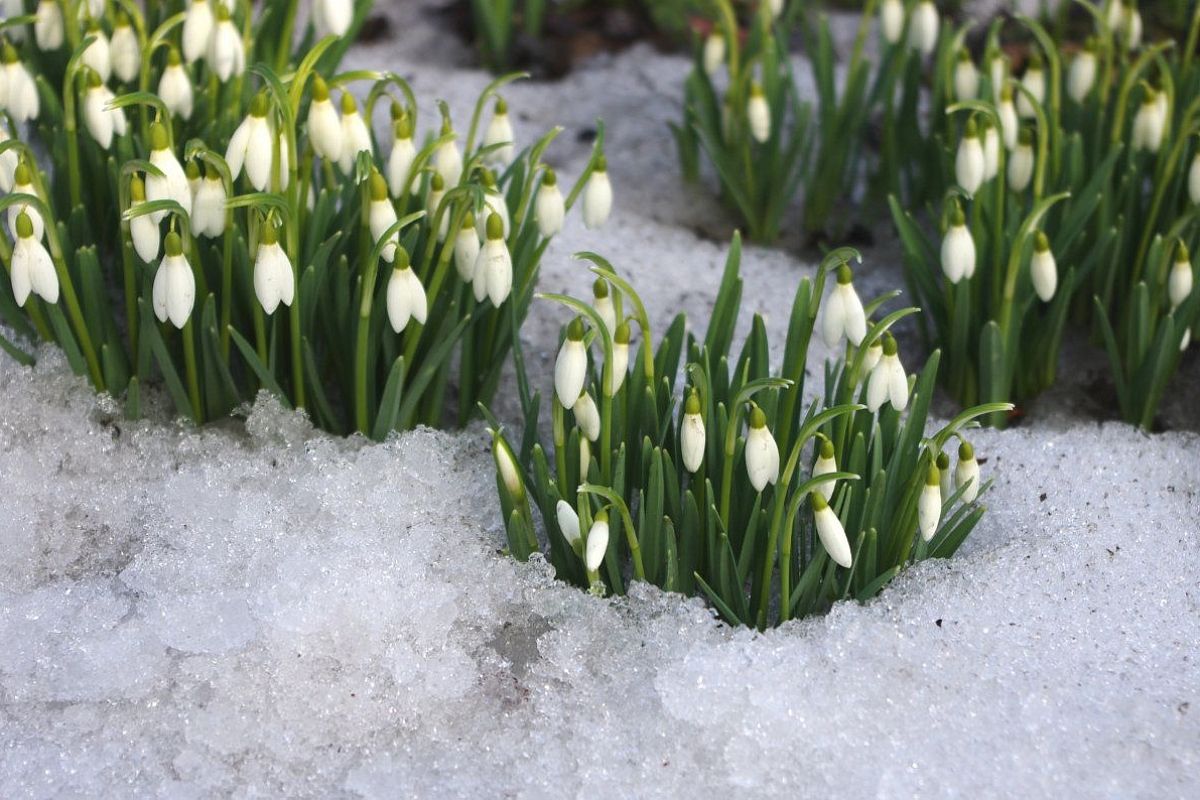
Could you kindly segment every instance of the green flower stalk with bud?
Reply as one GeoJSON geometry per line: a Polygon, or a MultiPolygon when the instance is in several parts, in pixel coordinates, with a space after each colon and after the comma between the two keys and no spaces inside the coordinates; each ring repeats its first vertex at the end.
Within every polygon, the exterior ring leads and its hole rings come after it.
{"type": "Polygon", "coordinates": [[[872,324],[866,321],[891,295],[858,307],[864,330],[845,324],[847,297],[854,292],[847,262],[858,255],[847,247],[831,252],[812,279],[801,280],[795,296],[781,370],[771,370],[765,322],[758,316],[740,353],[730,350],[741,298],[740,240],[735,237],[707,332],[699,339],[679,315],[655,344],[643,303],[632,286],[600,255],[580,253],[610,293],[617,321],[616,334],[596,306],[565,295],[547,295],[576,315],[567,324],[556,362],[550,413],[553,449],[538,442],[540,396],[524,396],[524,434],[512,443],[492,419],[498,479],[510,553],[522,560],[541,547],[520,503],[524,497],[540,512],[549,559],[560,578],[596,593],[623,593],[631,580],[648,581],[670,591],[703,595],[726,621],[760,628],[826,609],[836,599],[872,597],[906,565],[922,558],[950,556],[983,515],[983,508],[958,489],[941,494],[933,517],[922,484],[938,453],[978,416],[1007,410],[1002,403],[969,410],[927,438],[925,432],[938,355],[910,382],[887,328],[916,309],[902,309],[872,324]],[[839,317],[837,341],[847,355],[826,364],[826,396],[814,400],[805,394],[808,346],[818,324],[826,280],[833,272],[839,276],[823,314],[839,317]],[[894,385],[894,403],[867,410],[868,355],[885,339],[876,367],[894,385]],[[632,325],[641,337],[631,359],[618,357],[619,345],[628,345],[632,325]]]}

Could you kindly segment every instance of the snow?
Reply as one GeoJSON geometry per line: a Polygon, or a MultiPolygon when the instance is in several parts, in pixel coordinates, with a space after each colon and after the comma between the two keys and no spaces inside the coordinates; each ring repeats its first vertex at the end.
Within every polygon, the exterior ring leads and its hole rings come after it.
{"type": "MultiPolygon", "coordinates": [[[[377,445],[323,435],[264,395],[240,420],[197,429],[170,421],[165,401],[144,421],[125,421],[113,401],[94,397],[52,348],[42,348],[36,369],[0,360],[0,798],[95,796],[388,798],[398,796],[675,797],[687,794],[840,797],[979,796],[1159,797],[1200,795],[1200,441],[1194,393],[1176,402],[1174,432],[1148,435],[1077,410],[1091,378],[1067,370],[1067,384],[1016,429],[973,435],[986,477],[996,478],[984,520],[955,559],[917,565],[868,605],[840,604],[830,614],[762,634],[722,626],[701,603],[635,585],[629,598],[602,601],[554,581],[548,565],[505,558],[486,433],[478,426],[457,434],[418,430],[377,445]]],[[[545,261],[543,289],[586,292],[589,281],[573,250],[601,249],[638,283],[660,327],[679,309],[702,319],[719,279],[728,224],[704,193],[680,189],[664,121],[678,117],[676,85],[687,65],[641,46],[548,86],[517,86],[507,92],[523,133],[560,121],[568,128],[550,154],[567,173],[578,174],[589,148],[576,134],[599,113],[608,120],[617,209],[604,231],[585,232],[576,215],[545,261]]],[[[417,54],[403,62],[389,44],[359,50],[355,66],[384,64],[415,75],[422,98],[445,90],[458,110],[487,79],[448,60],[458,57],[401,5],[392,26],[417,54]]],[[[813,271],[787,239],[780,249],[747,248],[745,312],[763,311],[777,340],[796,279],[813,271]]],[[[536,381],[549,388],[553,341],[563,314],[542,302],[525,333],[536,381]]],[[[875,292],[900,283],[893,243],[870,249],[861,281],[875,292]]],[[[510,400],[498,404],[503,418],[516,419],[510,400]]],[[[1198,361],[1183,366],[1194,387],[1198,361]]]]}

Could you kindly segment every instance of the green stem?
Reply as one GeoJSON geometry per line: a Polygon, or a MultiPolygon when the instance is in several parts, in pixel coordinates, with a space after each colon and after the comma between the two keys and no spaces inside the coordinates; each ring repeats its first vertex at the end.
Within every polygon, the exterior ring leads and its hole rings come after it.
{"type": "Polygon", "coordinates": [[[189,318],[182,331],[186,376],[190,401],[191,401],[194,421],[198,424],[203,422],[200,394],[198,372],[197,372],[192,320],[189,318]]]}

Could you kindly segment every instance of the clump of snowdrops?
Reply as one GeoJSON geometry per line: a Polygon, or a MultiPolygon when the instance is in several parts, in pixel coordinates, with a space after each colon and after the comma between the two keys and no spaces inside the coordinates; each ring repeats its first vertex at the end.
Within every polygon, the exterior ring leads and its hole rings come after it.
{"type": "Polygon", "coordinates": [[[301,29],[296,0],[258,3],[206,0],[139,5],[135,3],[38,2],[36,14],[3,21],[0,180],[11,243],[0,241],[0,256],[11,278],[0,289],[0,316],[19,336],[0,345],[27,362],[20,337],[55,340],[98,390],[125,397],[130,414],[139,414],[146,383],[162,381],[181,413],[201,422],[227,413],[263,389],[308,412],[322,428],[382,437],[394,429],[449,423],[456,392],[459,422],[491,396],[530,301],[542,252],[581,193],[589,226],[602,224],[612,203],[600,136],[585,174],[567,190],[541,160],[557,129],[521,150],[500,90],[514,75],[494,81],[482,94],[467,125],[458,127],[446,106],[425,126],[409,84],[395,74],[336,69],[368,9],[366,0],[316,0],[301,29]],[[391,113],[383,132],[372,126],[379,103],[391,113]]]}
{"type": "Polygon", "coordinates": [[[928,413],[940,356],[935,352],[919,372],[907,374],[890,327],[917,309],[901,309],[871,321],[892,293],[864,305],[854,288],[850,264],[858,254],[847,247],[828,254],[814,280],[802,279],[795,294],[781,370],[772,372],[765,323],[759,316],[739,354],[730,350],[741,299],[740,242],[735,238],[706,334],[699,340],[678,315],[655,348],[645,307],[630,283],[599,255],[583,253],[596,277],[593,304],[563,295],[546,295],[572,311],[556,361],[551,406],[553,449],[536,440],[541,397],[523,388],[525,433],[520,441],[510,440],[493,420],[498,487],[511,553],[522,560],[542,548],[535,531],[534,508],[543,520],[548,556],[560,578],[598,593],[623,593],[631,580],[648,581],[667,590],[704,595],[726,621],[760,628],[822,610],[840,598],[869,599],[912,561],[951,555],[984,514],[978,458],[963,434],[974,418],[1008,409],[1004,404],[976,406],[927,436],[928,413]],[[825,396],[809,400],[804,393],[808,347],[818,323],[827,342],[844,354],[825,365],[825,396]]]}

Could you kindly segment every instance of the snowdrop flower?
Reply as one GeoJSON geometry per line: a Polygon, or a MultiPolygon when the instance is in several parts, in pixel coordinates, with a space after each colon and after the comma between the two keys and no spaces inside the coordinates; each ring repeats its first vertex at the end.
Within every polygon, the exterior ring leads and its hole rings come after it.
{"type": "Polygon", "coordinates": [[[473,278],[474,293],[477,301],[482,302],[483,297],[488,297],[494,306],[499,307],[508,297],[512,288],[512,262],[511,255],[503,235],[501,219],[495,214],[488,217],[486,242],[481,249],[476,260],[473,278]]]}
{"type": "Polygon", "coordinates": [[[1044,104],[1046,88],[1046,79],[1041,57],[1036,53],[1032,56],[1020,83],[1030,93],[1021,92],[1017,98],[1017,110],[1020,117],[1027,118],[1032,118],[1036,116],[1035,107],[1029,96],[1040,106],[1044,104]]]}
{"type": "Polygon", "coordinates": [[[724,62],[726,55],[726,46],[725,39],[721,32],[714,27],[707,37],[704,43],[702,61],[705,73],[711,77],[715,75],[724,62]]]}
{"type": "MultiPolygon", "coordinates": [[[[14,188],[15,172],[19,164],[18,152],[12,148],[0,153],[0,191],[9,192],[14,188]]],[[[0,143],[7,142],[11,137],[2,119],[0,119],[0,143]]]]}
{"type": "MultiPolygon", "coordinates": [[[[368,213],[369,227],[373,243],[378,245],[384,235],[398,220],[395,208],[388,196],[386,183],[378,171],[373,170],[369,179],[370,203],[368,213]]],[[[399,234],[396,230],[390,236],[381,251],[382,258],[389,263],[394,262],[399,244],[399,234]]]]}
{"type": "Polygon", "coordinates": [[[394,138],[387,166],[389,188],[393,196],[398,198],[408,190],[412,169],[417,153],[412,137],[412,123],[405,112],[394,123],[394,138]]]}
{"type": "Polygon", "coordinates": [[[605,156],[601,155],[597,159],[595,166],[584,189],[582,213],[585,226],[591,231],[604,225],[611,212],[613,197],[611,184],[607,173],[605,156]]]}
{"type": "Polygon", "coordinates": [[[194,305],[195,293],[195,279],[190,265],[182,250],[182,241],[178,233],[172,231],[165,237],[165,255],[160,264],[154,278],[152,292],[153,309],[160,322],[165,322],[169,319],[175,327],[181,329],[187,324],[194,305]]]}
{"type": "Polygon", "coordinates": [[[749,431],[746,438],[744,451],[748,477],[756,492],[762,492],[768,483],[774,484],[778,481],[779,467],[779,454],[778,447],[771,433],[767,428],[765,414],[758,406],[754,406],[750,414],[749,431]]]}
{"type": "Polygon", "coordinates": [[[1125,17],[1125,11],[1123,3],[1119,0],[1109,0],[1106,11],[1106,20],[1109,28],[1115,31],[1122,25],[1125,17]]]}
{"type": "MultiPolygon", "coordinates": [[[[168,136],[162,123],[153,122],[150,129],[151,151],[149,161],[163,174],[159,175],[148,173],[145,182],[147,199],[152,202],[165,199],[175,200],[181,207],[190,218],[192,207],[192,199],[185,172],[174,154],[168,147],[168,136]]],[[[158,211],[153,216],[156,224],[166,216],[166,211],[158,211]]]]}
{"type": "Polygon", "coordinates": [[[540,235],[544,238],[549,238],[561,232],[564,223],[565,213],[564,199],[558,186],[555,172],[551,169],[547,169],[544,174],[536,197],[535,212],[535,218],[539,228],[540,235]]]}
{"type": "Polygon", "coordinates": [[[810,494],[810,500],[814,513],[814,519],[820,541],[832,560],[842,567],[849,568],[852,564],[852,552],[843,525],[828,504],[827,499],[821,492],[817,491],[810,494]]]}
{"type": "Polygon", "coordinates": [[[118,15],[116,26],[113,31],[110,48],[112,69],[119,80],[128,83],[134,81],[138,76],[141,65],[140,44],[127,15],[123,12],[118,15]]]}
{"type": "Polygon", "coordinates": [[[1019,138],[1019,143],[1008,160],[1007,178],[1010,189],[1018,193],[1024,192],[1031,180],[1034,169],[1033,135],[1031,130],[1027,128],[1020,131],[1019,138]]]}
{"type": "Polygon", "coordinates": [[[1098,64],[1094,39],[1089,39],[1085,45],[1084,49],[1077,54],[1069,69],[1068,76],[1068,93],[1076,103],[1083,103],[1092,90],[1096,79],[1098,64]]]}
{"type": "Polygon", "coordinates": [[[342,151],[342,124],[337,110],[331,101],[327,84],[320,76],[315,76],[313,84],[313,93],[307,120],[308,134],[315,153],[320,157],[333,163],[339,163],[342,151]]]}
{"type": "Polygon", "coordinates": [[[40,0],[36,9],[34,27],[35,41],[39,49],[45,52],[57,50],[62,45],[64,38],[64,19],[59,0],[40,0]]]}
{"type": "Polygon", "coordinates": [[[583,343],[584,329],[582,321],[576,317],[568,326],[566,336],[560,348],[555,365],[555,391],[560,404],[567,409],[571,409],[582,393],[587,369],[587,353],[583,343]]]}
{"type": "Polygon", "coordinates": [[[1165,106],[1159,99],[1160,93],[1148,89],[1134,120],[1132,135],[1132,147],[1134,151],[1146,150],[1153,154],[1158,152],[1162,145],[1166,124],[1165,106]]]}
{"type": "Polygon", "coordinates": [[[31,292],[51,304],[57,303],[59,293],[59,282],[50,254],[38,238],[34,236],[33,224],[28,213],[23,210],[16,218],[16,242],[11,255],[10,266],[10,276],[13,294],[18,306],[24,306],[31,292]]]}
{"type": "Polygon", "coordinates": [[[244,166],[247,177],[254,188],[265,192],[270,178],[273,158],[271,130],[267,118],[269,101],[265,93],[260,92],[252,101],[250,112],[231,136],[225,156],[232,178],[236,180],[244,166]]]}
{"type": "Polygon", "coordinates": [[[971,234],[965,223],[965,216],[961,208],[956,203],[951,215],[951,223],[943,239],[941,251],[941,261],[944,274],[951,284],[956,284],[964,278],[972,278],[976,263],[976,248],[971,234]]]}
{"type": "MultiPolygon", "coordinates": [[[[426,209],[429,219],[435,219],[445,194],[445,185],[444,180],[440,174],[434,172],[430,180],[428,197],[426,203],[426,209]]],[[[448,232],[449,218],[448,213],[441,216],[438,226],[437,239],[443,241],[448,232]]],[[[481,300],[483,296],[478,296],[476,300],[481,300]]]]}
{"type": "MultiPolygon", "coordinates": [[[[822,437],[816,461],[812,470],[812,477],[816,478],[836,472],[837,468],[833,443],[829,439],[822,437]]],[[[816,491],[827,500],[831,500],[836,486],[836,480],[829,480],[818,485],[816,491]]]]}
{"type": "Polygon", "coordinates": [[[982,143],[978,133],[978,127],[974,119],[970,119],[967,123],[965,133],[957,151],[955,165],[956,179],[960,187],[970,196],[974,196],[983,182],[987,167],[982,143]]]}
{"type": "Polygon", "coordinates": [[[954,74],[955,95],[959,101],[977,99],[979,84],[979,73],[967,50],[963,47],[959,53],[954,74]]]}
{"type": "Polygon", "coordinates": [[[880,7],[880,21],[883,38],[890,44],[894,44],[899,41],[903,31],[904,21],[904,3],[900,0],[883,0],[880,7]]]}
{"type": "MultiPolygon", "coordinates": [[[[152,215],[142,214],[132,218],[129,223],[131,236],[135,251],[141,260],[148,264],[158,259],[160,250],[160,231],[158,223],[152,215]]],[[[146,201],[145,187],[142,178],[137,175],[133,175],[130,182],[131,210],[135,210],[146,201]]]]}
{"type": "Polygon", "coordinates": [[[1057,285],[1057,269],[1055,259],[1050,249],[1048,240],[1044,232],[1039,231],[1035,238],[1035,246],[1030,266],[1032,282],[1036,293],[1042,302],[1049,302],[1054,296],[1057,285]]]}
{"type": "Polygon", "coordinates": [[[895,410],[903,411],[908,403],[908,379],[898,355],[898,349],[895,339],[889,332],[884,335],[883,352],[882,357],[872,370],[868,381],[867,394],[867,406],[872,413],[877,412],[885,402],[890,402],[895,410]]]}
{"type": "MultiPolygon", "coordinates": [[[[457,137],[455,135],[437,147],[433,157],[435,170],[441,175],[447,187],[453,188],[458,185],[463,171],[463,159],[457,143],[457,137]]],[[[441,130],[441,136],[453,135],[454,131],[448,118],[444,118],[441,130]]]]}
{"type": "Polygon", "coordinates": [[[578,553],[581,545],[580,522],[577,514],[574,508],[564,500],[559,499],[556,504],[556,517],[560,531],[570,546],[578,553]]]}
{"type": "Polygon", "coordinates": [[[112,68],[112,57],[110,45],[108,38],[99,24],[93,21],[87,31],[87,36],[93,37],[93,41],[89,44],[80,57],[80,62],[85,66],[89,67],[100,75],[102,81],[107,82],[111,76],[112,68]]]}
{"type": "Polygon", "coordinates": [[[494,176],[490,170],[484,169],[481,176],[481,182],[484,188],[484,207],[481,215],[477,222],[477,230],[482,239],[485,235],[486,231],[485,227],[487,219],[494,215],[501,219],[503,236],[507,238],[511,229],[509,212],[506,201],[497,188],[494,176]]]}
{"type": "Polygon", "coordinates": [[[1142,19],[1136,4],[1132,3],[1124,10],[1121,29],[1123,40],[1128,50],[1132,51],[1137,49],[1141,46],[1143,28],[1142,19]]]}
{"type": "Polygon", "coordinates": [[[883,354],[883,347],[881,339],[877,339],[868,347],[864,356],[863,365],[864,372],[869,375],[874,369],[881,359],[883,354]]]}
{"type": "Polygon", "coordinates": [[[754,139],[760,143],[766,142],[770,135],[771,121],[771,114],[761,86],[756,82],[751,85],[750,96],[747,107],[747,116],[751,133],[754,139]]]}
{"type": "Polygon", "coordinates": [[[158,93],[169,112],[185,120],[191,119],[194,103],[194,90],[189,76],[182,64],[180,54],[175,48],[171,46],[168,56],[168,63],[164,70],[158,86],[158,93]]]}
{"type": "Polygon", "coordinates": [[[1008,151],[1014,150],[1018,145],[1019,127],[1018,115],[1013,104],[1013,91],[1011,86],[1005,86],[1001,91],[1000,101],[997,106],[997,114],[1000,124],[1002,141],[1008,151]]]}
{"type": "Polygon", "coordinates": [[[19,124],[37,117],[40,109],[40,103],[36,83],[26,67],[20,60],[16,50],[10,43],[5,42],[3,46],[3,72],[0,76],[0,108],[6,108],[13,121],[19,124]]]}
{"type": "Polygon", "coordinates": [[[940,472],[935,464],[931,464],[918,503],[918,525],[923,540],[927,542],[933,538],[940,520],[942,501],[940,486],[940,472]]]}
{"type": "Polygon", "coordinates": [[[1190,201],[1194,204],[1200,204],[1200,151],[1194,157],[1191,165],[1189,169],[1188,180],[1188,191],[1190,201]]]}
{"type": "Polygon", "coordinates": [[[486,163],[490,166],[499,169],[505,168],[512,162],[515,151],[515,141],[513,127],[507,111],[507,103],[503,98],[498,97],[495,104],[492,118],[486,131],[483,143],[484,147],[500,145],[486,156],[486,163]]]}
{"type": "Polygon", "coordinates": [[[525,489],[523,480],[515,459],[507,443],[497,432],[493,432],[493,454],[497,467],[498,476],[501,482],[514,502],[521,503],[525,497],[525,489]]]}
{"type": "Polygon", "coordinates": [[[594,400],[587,392],[582,391],[571,410],[579,427],[584,435],[589,441],[594,442],[599,438],[601,422],[599,412],[594,400]]]}
{"type": "Polygon", "coordinates": [[[191,219],[193,232],[211,238],[219,237],[224,232],[226,220],[226,206],[227,194],[222,179],[211,167],[195,192],[191,219]]]}
{"type": "Polygon", "coordinates": [[[831,348],[835,347],[844,336],[852,345],[859,346],[866,334],[867,327],[863,305],[852,284],[852,273],[848,265],[844,263],[837,270],[837,283],[824,304],[823,309],[822,331],[826,344],[831,348]]]}
{"type": "Polygon", "coordinates": [[[912,12],[909,25],[909,40],[910,46],[919,51],[922,56],[929,56],[934,50],[937,44],[939,26],[940,22],[937,10],[932,0],[919,0],[912,12]]]}
{"type": "Polygon", "coordinates": [[[126,119],[123,111],[118,108],[108,108],[109,103],[115,98],[113,92],[101,82],[100,77],[96,72],[88,70],[88,89],[84,99],[83,108],[85,125],[93,139],[104,149],[108,149],[112,142],[113,135],[124,136],[126,132],[126,119]]]}
{"type": "MultiPolygon", "coordinates": [[[[10,233],[16,240],[16,224],[20,214],[26,214],[31,221],[34,239],[41,241],[44,236],[44,222],[42,216],[36,208],[27,204],[15,204],[9,206],[7,210],[7,220],[10,233]]],[[[17,194],[26,194],[37,197],[41,196],[32,183],[32,174],[28,165],[22,162],[17,167],[14,173],[14,183],[11,190],[17,194]]]]}
{"type": "Polygon", "coordinates": [[[614,303],[609,291],[608,283],[602,278],[597,278],[593,285],[593,306],[603,321],[607,330],[611,335],[615,332],[616,324],[616,315],[614,303]]]}
{"type": "Polygon", "coordinates": [[[209,40],[206,55],[209,66],[223,84],[232,77],[242,75],[245,69],[245,53],[243,41],[230,16],[230,12],[222,5],[217,5],[216,22],[209,40]]]}
{"type": "Polygon", "coordinates": [[[607,550],[610,533],[607,512],[602,510],[596,514],[587,536],[586,545],[585,567],[589,573],[596,573],[603,562],[607,550]]]}
{"type": "Polygon", "coordinates": [[[620,389],[627,375],[628,367],[631,329],[627,322],[623,322],[618,325],[614,334],[612,363],[611,368],[611,377],[605,381],[605,394],[610,397],[615,396],[620,389]]]}
{"type": "Polygon", "coordinates": [[[360,152],[372,153],[371,137],[367,125],[360,113],[355,98],[348,92],[343,92],[341,99],[341,139],[339,167],[345,176],[352,174],[360,152]]]}
{"type": "Polygon", "coordinates": [[[961,496],[962,503],[973,503],[978,497],[980,485],[980,468],[975,456],[973,448],[968,442],[963,441],[958,450],[958,460],[955,470],[954,480],[956,489],[964,490],[961,496]]]}
{"type": "Polygon", "coordinates": [[[1185,301],[1191,293],[1193,288],[1193,271],[1190,262],[1189,251],[1181,239],[1177,244],[1176,253],[1168,284],[1168,295],[1172,312],[1185,301]]]}
{"type": "Polygon", "coordinates": [[[767,0],[767,4],[770,12],[772,20],[778,19],[783,12],[786,0],[767,0]]]}
{"type": "Polygon", "coordinates": [[[688,472],[693,474],[698,471],[703,462],[706,445],[706,430],[701,413],[701,407],[698,393],[693,389],[689,395],[686,403],[680,431],[680,448],[683,465],[688,472]]]}
{"type": "Polygon", "coordinates": [[[474,275],[475,264],[479,254],[481,246],[475,224],[473,212],[467,211],[463,219],[462,225],[456,235],[454,245],[454,257],[456,269],[461,279],[465,282],[472,282],[474,275]]]}
{"type": "Polygon", "coordinates": [[[940,491],[941,497],[947,498],[951,497],[954,491],[953,484],[953,476],[950,470],[950,461],[948,455],[944,452],[938,452],[935,463],[939,471],[940,479],[940,491]]]}
{"type": "Polygon", "coordinates": [[[353,19],[353,4],[351,0],[313,0],[312,9],[312,20],[320,38],[330,34],[340,37],[345,35],[348,30],[353,19]]]}
{"type": "Polygon", "coordinates": [[[291,261],[278,242],[276,229],[272,222],[268,221],[261,227],[262,235],[253,269],[253,281],[255,293],[265,313],[269,315],[275,312],[280,303],[286,306],[291,306],[294,295],[294,276],[291,261]]]}
{"type": "Polygon", "coordinates": [[[191,0],[186,11],[182,31],[182,49],[184,58],[189,65],[194,63],[207,53],[214,26],[214,16],[208,0],[191,0]]]}
{"type": "Polygon", "coordinates": [[[1009,72],[1007,57],[997,48],[989,48],[985,57],[986,59],[993,100],[999,100],[1009,72]]]}
{"type": "Polygon", "coordinates": [[[398,334],[405,329],[410,319],[422,325],[426,323],[428,301],[422,283],[411,267],[408,252],[402,247],[397,250],[394,267],[388,283],[387,292],[387,305],[389,320],[394,331],[398,334]]]}
{"type": "Polygon", "coordinates": [[[981,124],[982,132],[982,144],[984,160],[984,182],[989,181],[996,177],[999,172],[1001,142],[999,134],[991,121],[985,118],[981,124]]]}

